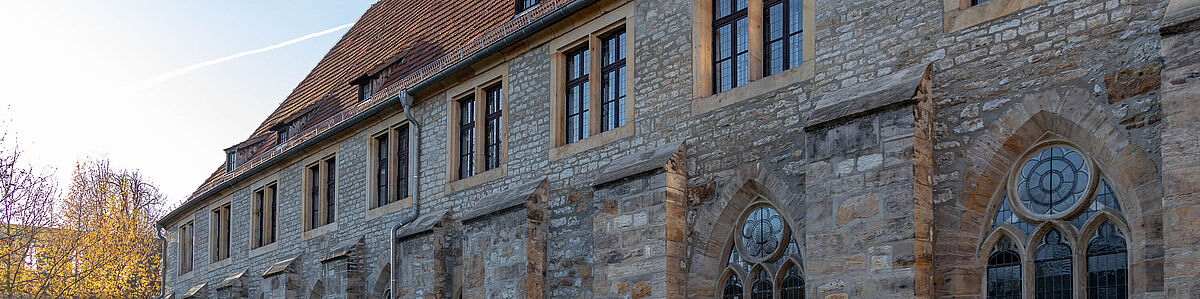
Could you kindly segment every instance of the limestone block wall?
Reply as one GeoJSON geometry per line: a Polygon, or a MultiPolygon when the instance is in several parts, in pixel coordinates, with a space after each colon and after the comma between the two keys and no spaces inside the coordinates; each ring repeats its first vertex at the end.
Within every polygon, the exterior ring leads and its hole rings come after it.
{"type": "Polygon", "coordinates": [[[469,212],[462,217],[462,266],[455,270],[462,276],[460,283],[463,298],[545,298],[545,291],[547,226],[546,219],[546,180],[536,180],[531,182],[505,190],[484,198],[469,212]]]}
{"type": "MultiPolygon", "coordinates": [[[[446,192],[447,98],[434,90],[421,96],[411,112],[422,127],[419,160],[421,215],[454,209],[450,217],[458,222],[484,198],[534,180],[546,178],[545,246],[524,246],[525,253],[540,248],[545,256],[544,297],[581,298],[643,295],[712,298],[717,278],[705,272],[717,266],[725,240],[710,234],[733,220],[722,212],[749,180],[770,190],[796,231],[803,231],[804,266],[810,297],[845,294],[851,298],[920,293],[930,283],[935,297],[980,296],[977,248],[989,203],[978,196],[988,192],[998,151],[1023,143],[1029,133],[1013,134],[1024,123],[1011,121],[1054,94],[1055,113],[1077,117],[1035,118],[1038,130],[1061,128],[1067,122],[1096,137],[1091,139],[1128,178],[1122,186],[1137,199],[1139,251],[1131,270],[1141,271],[1138,294],[1150,298],[1186,288],[1191,258],[1190,230],[1169,230],[1192,215],[1186,158],[1196,154],[1189,108],[1191,70],[1163,57],[1194,58],[1195,32],[1173,33],[1176,46],[1167,46],[1158,28],[1167,0],[1082,1],[1052,0],[962,30],[944,31],[942,0],[886,1],[816,1],[814,75],[767,90],[755,90],[740,102],[703,113],[692,109],[692,13],[690,0],[630,0],[634,7],[633,98],[635,135],[557,160],[549,161],[551,49],[544,40],[586,20],[579,16],[492,58],[509,63],[507,174],[502,177],[451,193],[446,192]],[[806,128],[827,95],[925,64],[933,65],[928,126],[908,107],[874,112],[821,128],[806,128]],[[689,146],[680,170],[686,177],[639,176],[595,187],[595,175],[618,159],[679,142],[689,146]],[[928,239],[936,250],[931,261],[921,259],[922,241],[928,239]],[[646,273],[670,273],[678,264],[687,283],[670,284],[674,276],[646,273]],[[931,216],[915,201],[923,195],[932,198],[931,216]],[[932,221],[932,237],[914,228],[932,221]],[[922,265],[930,265],[932,278],[923,280],[922,265]],[[690,228],[676,235],[669,228],[676,224],[690,228]],[[637,263],[653,264],[643,272],[637,263]]],[[[307,295],[320,281],[325,292],[344,277],[320,261],[343,242],[363,237],[362,270],[367,297],[381,297],[390,271],[415,272],[388,264],[388,227],[416,211],[408,209],[374,218],[366,217],[369,132],[357,128],[324,143],[338,151],[338,223],[328,233],[306,235],[302,228],[303,162],[289,161],[263,175],[279,175],[279,241],[265,249],[249,249],[250,188],[238,185],[219,197],[233,202],[232,254],[228,262],[211,266],[208,260],[208,212],[203,208],[169,227],[167,282],[176,295],[206,282],[210,287],[243,270],[272,298],[307,295]],[[178,274],[178,224],[190,220],[196,224],[194,272],[178,274]],[[298,255],[296,273],[257,278],[272,264],[298,255]]],[[[440,258],[446,281],[478,282],[453,275],[472,275],[471,267],[493,267],[493,273],[521,272],[500,256],[484,255],[474,263],[467,256],[493,248],[443,242],[464,251],[440,258]]],[[[484,232],[515,223],[502,213],[462,229],[476,234],[475,240],[500,235],[516,251],[518,236],[484,232]]],[[[418,260],[438,246],[418,238],[405,240],[406,261],[418,260]]],[[[627,2],[604,0],[588,9],[601,11],[627,2]]],[[[444,287],[441,294],[470,294],[470,288],[444,287]]],[[[379,116],[380,120],[398,112],[396,107],[379,116]]],[[[458,74],[446,85],[471,74],[458,74]]]]}
{"type": "Polygon", "coordinates": [[[1163,111],[1162,148],[1164,191],[1163,195],[1165,251],[1165,282],[1168,298],[1192,298],[1200,296],[1200,276],[1195,269],[1200,269],[1200,187],[1200,132],[1200,75],[1200,1],[1171,1],[1162,28],[1162,54],[1164,58],[1162,73],[1162,107],[1163,111]]]}
{"type": "Polygon", "coordinates": [[[684,193],[686,177],[683,171],[684,151],[681,145],[675,144],[621,158],[604,167],[597,177],[594,206],[593,232],[594,244],[593,298],[683,298],[686,290],[686,244],[684,240],[686,226],[684,193]]]}

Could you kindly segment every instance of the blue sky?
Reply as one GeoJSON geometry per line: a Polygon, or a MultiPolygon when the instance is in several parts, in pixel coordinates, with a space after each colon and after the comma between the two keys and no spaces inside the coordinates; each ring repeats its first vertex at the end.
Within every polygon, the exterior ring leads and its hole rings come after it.
{"type": "Polygon", "coordinates": [[[222,149],[244,140],[295,86],[340,37],[344,29],[287,46],[201,68],[145,88],[133,88],[151,78],[195,64],[269,46],[357,21],[374,0],[332,1],[104,1],[3,1],[0,5],[0,71],[0,119],[25,152],[27,162],[52,169],[65,182],[76,160],[86,157],[108,157],[118,167],[139,169],[159,185],[173,203],[184,199],[224,160],[222,149]]]}

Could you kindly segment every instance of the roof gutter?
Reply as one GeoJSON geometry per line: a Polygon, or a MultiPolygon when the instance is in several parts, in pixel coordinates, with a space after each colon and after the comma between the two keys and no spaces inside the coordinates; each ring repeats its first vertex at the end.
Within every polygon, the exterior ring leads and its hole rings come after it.
{"type": "Polygon", "coordinates": [[[401,99],[431,86],[435,82],[439,82],[477,62],[538,32],[596,2],[598,0],[576,0],[558,9],[464,59],[406,89],[403,95],[392,97],[346,120],[323,132],[296,145],[231,179],[224,182],[193,198],[159,220],[158,224],[165,227],[166,222],[177,217],[190,207],[226,188],[230,187],[239,182],[308,147],[345,130],[380,111],[401,101],[401,99]]]}

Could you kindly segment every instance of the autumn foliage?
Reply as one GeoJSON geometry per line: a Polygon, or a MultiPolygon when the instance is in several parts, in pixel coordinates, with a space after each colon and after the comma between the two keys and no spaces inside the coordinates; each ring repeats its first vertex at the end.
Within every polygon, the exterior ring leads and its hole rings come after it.
{"type": "Polygon", "coordinates": [[[20,152],[14,148],[0,149],[0,217],[0,298],[149,298],[159,295],[162,243],[157,236],[154,221],[162,214],[165,197],[137,171],[111,168],[108,160],[96,159],[78,163],[65,196],[58,191],[51,176],[39,173],[19,163],[20,152]]]}

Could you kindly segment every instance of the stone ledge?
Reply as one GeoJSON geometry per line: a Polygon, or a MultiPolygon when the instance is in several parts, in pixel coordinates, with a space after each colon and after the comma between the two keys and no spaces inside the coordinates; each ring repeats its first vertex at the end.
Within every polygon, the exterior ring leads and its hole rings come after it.
{"type": "Polygon", "coordinates": [[[914,97],[917,93],[923,80],[930,79],[932,64],[925,64],[911,67],[898,71],[890,75],[825,94],[816,104],[817,108],[813,112],[805,124],[805,130],[810,131],[836,124],[868,114],[914,103],[914,97]]]}
{"type": "Polygon", "coordinates": [[[334,250],[325,255],[320,261],[324,263],[353,255],[357,251],[364,247],[365,236],[360,236],[360,238],[344,241],[335,246],[334,250]]]}
{"type": "Polygon", "coordinates": [[[591,185],[598,186],[625,178],[637,175],[642,173],[664,168],[671,160],[678,153],[686,149],[682,142],[677,142],[664,145],[657,148],[625,156],[617,159],[600,168],[598,174],[591,185]]]}
{"type": "Polygon", "coordinates": [[[547,180],[543,178],[517,187],[508,189],[488,196],[481,199],[478,204],[468,212],[462,216],[462,223],[470,222],[482,217],[489,215],[525,204],[528,198],[534,195],[538,190],[547,188],[547,180]]]}
{"type": "Polygon", "coordinates": [[[444,209],[421,215],[412,222],[396,231],[396,239],[404,239],[431,230],[444,218],[448,217],[450,210],[444,209]]]}
{"type": "Polygon", "coordinates": [[[1160,29],[1161,35],[1170,35],[1188,32],[1196,30],[1200,30],[1200,0],[1172,0],[1167,6],[1160,29]]]}
{"type": "Polygon", "coordinates": [[[205,288],[207,283],[201,283],[191,288],[180,297],[184,299],[191,298],[200,298],[204,297],[205,293],[205,288]]]}
{"type": "Polygon", "coordinates": [[[220,290],[221,289],[237,286],[245,285],[244,280],[248,271],[248,269],[238,272],[233,274],[223,279],[220,284],[217,285],[216,289],[220,290]]]}
{"type": "Polygon", "coordinates": [[[261,276],[264,278],[279,274],[290,269],[294,271],[295,265],[298,265],[299,255],[277,262],[268,268],[261,276]]]}

